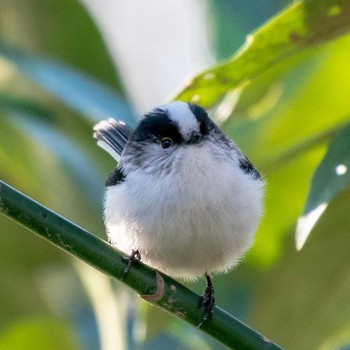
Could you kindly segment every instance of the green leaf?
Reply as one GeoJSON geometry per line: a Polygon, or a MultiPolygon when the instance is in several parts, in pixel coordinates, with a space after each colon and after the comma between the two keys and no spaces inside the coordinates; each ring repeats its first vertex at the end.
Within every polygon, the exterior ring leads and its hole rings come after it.
{"type": "Polygon", "coordinates": [[[311,231],[327,207],[330,201],[350,183],[350,124],[343,129],[341,133],[334,138],[330,144],[325,156],[319,165],[312,178],[311,187],[303,214],[299,219],[296,234],[296,242],[298,251],[302,248],[311,231]]]}
{"type": "Polygon", "coordinates": [[[324,43],[348,31],[350,27],[350,2],[346,0],[308,0],[296,2],[248,37],[244,46],[230,59],[201,73],[192,80],[174,99],[197,102],[206,107],[216,104],[228,91],[239,87],[257,77],[275,65],[280,64],[289,58],[319,44],[324,43]]]}
{"type": "Polygon", "coordinates": [[[263,330],[264,334],[275,339],[287,350],[312,349],[320,349],[320,346],[343,331],[350,329],[350,237],[349,233],[350,221],[349,211],[350,203],[350,187],[346,188],[330,204],[328,209],[315,227],[315,231],[302,251],[296,252],[294,245],[294,241],[291,236],[281,258],[272,271],[266,274],[264,281],[255,295],[255,301],[251,308],[250,322],[256,327],[263,330]]]}
{"type": "Polygon", "coordinates": [[[350,57],[349,34],[326,45],[301,59],[290,67],[275,67],[265,74],[254,80],[243,92],[232,114],[222,125],[223,129],[235,141],[266,179],[266,209],[253,247],[249,255],[250,261],[258,267],[267,266],[275,261],[280,256],[286,235],[290,233],[304,207],[312,175],[325,153],[328,142],[350,121],[348,82],[350,78],[350,72],[347,68],[350,57]]]}
{"type": "Polygon", "coordinates": [[[131,107],[115,92],[91,78],[65,65],[54,62],[50,60],[29,55],[19,50],[0,43],[0,56],[14,65],[19,72],[27,76],[33,80],[38,84],[61,100],[68,106],[90,118],[94,122],[98,120],[113,117],[123,121],[131,126],[135,125],[136,119],[131,107]]]}

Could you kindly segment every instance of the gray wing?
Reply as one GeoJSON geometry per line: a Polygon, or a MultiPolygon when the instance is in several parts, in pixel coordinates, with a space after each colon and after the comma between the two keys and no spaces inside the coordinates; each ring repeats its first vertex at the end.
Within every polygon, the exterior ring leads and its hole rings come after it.
{"type": "Polygon", "coordinates": [[[247,174],[251,175],[253,179],[260,179],[261,177],[260,173],[259,173],[248,159],[247,157],[242,154],[242,158],[241,156],[239,160],[240,164],[240,167],[245,174],[247,174]]]}
{"type": "Polygon", "coordinates": [[[101,121],[93,127],[94,132],[93,136],[98,140],[97,143],[99,146],[105,150],[114,158],[119,162],[121,154],[123,150],[133,131],[133,130],[124,123],[116,120],[112,118],[101,121]]]}

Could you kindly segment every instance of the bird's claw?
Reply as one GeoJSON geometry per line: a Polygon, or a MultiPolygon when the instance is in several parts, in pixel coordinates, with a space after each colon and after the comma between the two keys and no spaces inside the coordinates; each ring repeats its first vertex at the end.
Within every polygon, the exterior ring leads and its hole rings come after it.
{"type": "Polygon", "coordinates": [[[207,280],[207,286],[203,294],[200,299],[198,307],[199,308],[204,306],[205,312],[200,323],[198,324],[198,328],[201,328],[205,322],[212,318],[213,312],[214,312],[215,300],[215,291],[212,284],[211,280],[208,274],[206,272],[205,276],[207,280]]]}
{"type": "Polygon", "coordinates": [[[139,262],[141,259],[141,255],[139,251],[140,250],[132,250],[132,251],[131,255],[127,256],[124,256],[123,259],[127,261],[127,265],[125,267],[123,272],[122,279],[123,280],[124,278],[130,270],[130,269],[132,265],[135,261],[139,262]]]}

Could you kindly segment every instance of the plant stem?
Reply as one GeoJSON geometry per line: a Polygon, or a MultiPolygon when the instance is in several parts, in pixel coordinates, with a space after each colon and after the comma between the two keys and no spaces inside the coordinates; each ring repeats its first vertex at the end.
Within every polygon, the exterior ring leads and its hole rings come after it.
{"type": "MultiPolygon", "coordinates": [[[[0,212],[67,252],[89,264],[104,273],[118,280],[122,280],[126,263],[122,253],[118,251],[106,242],[52,211],[0,180],[0,212]]],[[[133,289],[144,299],[172,314],[194,325],[198,325],[202,318],[204,310],[198,308],[199,296],[169,277],[136,261],[122,282],[133,289]]],[[[203,324],[202,330],[230,348],[235,349],[267,349],[276,350],[281,348],[220,308],[215,306],[213,318],[203,324]]]]}

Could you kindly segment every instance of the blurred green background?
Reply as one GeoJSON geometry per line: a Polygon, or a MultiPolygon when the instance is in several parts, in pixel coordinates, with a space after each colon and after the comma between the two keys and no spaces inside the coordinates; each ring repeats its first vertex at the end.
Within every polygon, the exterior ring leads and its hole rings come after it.
{"type": "MultiPolygon", "coordinates": [[[[289,5],[293,1],[184,1],[178,0],[164,6],[160,0],[147,2],[51,0],[0,0],[0,178],[64,216],[105,239],[102,217],[103,186],[106,177],[116,164],[108,155],[97,147],[92,137],[92,125],[103,118],[116,117],[134,126],[140,114],[179,91],[189,77],[214,63],[232,56],[251,32],[289,5]]],[[[350,165],[350,131],[345,127],[350,120],[350,40],[345,24],[343,34],[318,46],[307,47],[294,55],[286,57],[240,86],[229,89],[223,99],[217,100],[211,111],[215,119],[249,157],[266,179],[266,209],[254,246],[238,268],[226,275],[214,276],[217,304],[287,349],[350,349],[350,202],[347,167],[342,181],[326,172],[338,165],[350,165]],[[308,201],[320,203],[326,189],[328,208],[317,223],[302,250],[297,252],[295,246],[295,232],[298,218],[303,212],[311,184],[315,184],[308,201]],[[326,152],[328,156],[313,175],[326,152]],[[336,183],[329,190],[328,183],[336,183]]],[[[138,299],[133,292],[57,249],[5,217],[0,215],[0,349],[224,349],[218,343],[197,330],[138,299]]],[[[337,1],[326,10],[333,16],[341,15],[343,1],[337,1]]],[[[203,290],[204,281],[187,284],[199,294],[203,290]]]]}

